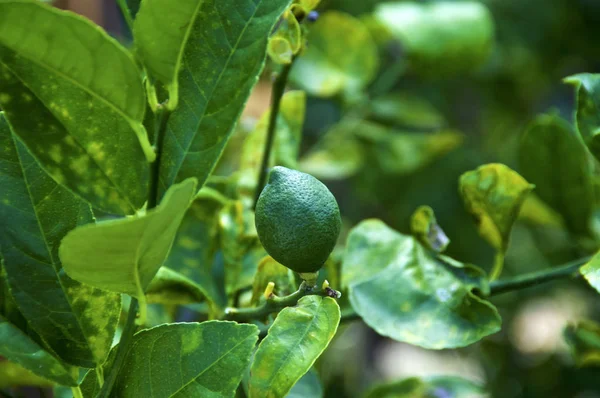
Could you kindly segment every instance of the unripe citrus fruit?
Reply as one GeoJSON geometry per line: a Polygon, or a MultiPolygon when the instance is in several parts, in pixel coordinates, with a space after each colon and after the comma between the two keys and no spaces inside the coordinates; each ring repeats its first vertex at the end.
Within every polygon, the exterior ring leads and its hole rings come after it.
{"type": "Polygon", "coordinates": [[[340,212],[335,198],[325,185],[311,175],[276,165],[270,172],[267,184],[261,193],[257,202],[255,222],[260,241],[270,256],[283,265],[299,273],[311,273],[319,270],[332,252],[340,232],[341,224],[340,212]]]}

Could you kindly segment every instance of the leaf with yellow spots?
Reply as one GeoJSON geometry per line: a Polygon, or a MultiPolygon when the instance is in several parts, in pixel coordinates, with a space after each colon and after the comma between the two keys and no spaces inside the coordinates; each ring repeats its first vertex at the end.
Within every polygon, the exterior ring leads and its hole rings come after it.
{"type": "Polygon", "coordinates": [[[472,290],[477,289],[485,293],[489,290],[483,271],[473,266],[460,263],[445,257],[435,257],[412,237],[394,231],[379,220],[371,219],[362,222],[350,231],[342,264],[342,284],[347,287],[351,305],[367,324],[380,334],[396,340],[430,349],[440,349],[466,346],[500,330],[501,320],[495,307],[490,303],[476,296],[472,290]]]}
{"type": "Polygon", "coordinates": [[[170,96],[167,106],[173,110],[166,127],[167,131],[161,150],[160,181],[161,195],[170,185],[190,177],[196,177],[201,188],[218,161],[249,96],[264,66],[268,39],[273,27],[289,4],[291,0],[179,0],[175,11],[171,0],[149,0],[142,3],[134,24],[134,39],[143,63],[153,77],[168,88],[170,96]]]}
{"type": "MultiPolygon", "coordinates": [[[[32,372],[36,375],[54,383],[71,386],[76,386],[78,382],[78,372],[76,368],[65,364],[60,360],[48,352],[42,347],[14,325],[0,315],[0,356],[1,356],[15,363],[32,372]]],[[[32,379],[26,379],[22,368],[20,369],[13,367],[7,368],[8,362],[0,362],[0,388],[4,388],[8,386],[13,386],[25,380],[29,383],[32,379]],[[16,372],[16,379],[11,378],[10,370],[16,372]],[[7,386],[7,381],[12,383],[7,386]]]]}
{"type": "MultiPolygon", "coordinates": [[[[180,398],[197,397],[233,397],[244,373],[249,365],[254,347],[258,338],[258,328],[254,325],[223,321],[211,321],[200,323],[180,323],[163,325],[141,331],[134,336],[122,367],[128,371],[119,372],[113,391],[119,391],[119,398],[162,397],[180,398]]],[[[81,387],[85,397],[93,397],[99,391],[95,371],[93,370],[86,375],[81,387]]]]}
{"type": "Polygon", "coordinates": [[[291,72],[290,78],[300,87],[312,95],[328,97],[341,93],[355,93],[361,90],[374,78],[379,66],[379,60],[376,44],[365,25],[359,20],[345,13],[331,11],[321,15],[311,28],[307,38],[308,45],[306,49],[297,60],[291,72]]]}
{"type": "Polygon", "coordinates": [[[144,293],[168,255],[178,228],[196,192],[196,178],[191,178],[179,184],[172,186],[159,205],[145,214],[122,219],[106,221],[80,227],[68,233],[61,243],[59,252],[65,271],[74,279],[100,289],[132,295],[143,301],[145,297],[144,293]]]}
{"type": "Polygon", "coordinates": [[[249,393],[249,398],[273,398],[286,396],[293,386],[310,368],[327,347],[337,330],[340,320],[340,309],[336,300],[329,297],[322,297],[314,295],[308,295],[299,300],[297,306],[284,308],[277,316],[266,337],[260,344],[257,350],[250,370],[249,393]]]}
{"type": "MultiPolygon", "coordinates": [[[[268,167],[279,165],[294,169],[298,168],[297,163],[299,153],[306,108],[306,94],[301,91],[289,91],[283,95],[277,121],[276,132],[268,167]]],[[[270,115],[270,111],[266,111],[252,132],[246,138],[243,145],[240,163],[240,168],[237,185],[238,194],[246,206],[250,207],[253,203],[263,153],[267,136],[267,129],[270,115]]]]}
{"type": "Polygon", "coordinates": [[[511,229],[519,214],[521,206],[534,185],[530,184],[520,175],[503,164],[487,164],[475,170],[464,173],[460,178],[460,192],[467,209],[475,218],[481,236],[485,238],[497,251],[504,253],[508,247],[511,229]]]}
{"type": "Polygon", "coordinates": [[[47,173],[57,182],[91,203],[96,208],[119,215],[132,214],[142,207],[147,197],[149,178],[149,161],[154,157],[143,123],[146,104],[140,71],[129,53],[96,25],[84,18],[35,1],[8,0],[0,2],[0,104],[14,132],[22,141],[47,173]]]}
{"type": "Polygon", "coordinates": [[[227,306],[224,289],[217,275],[213,274],[214,259],[219,247],[218,232],[218,214],[221,208],[228,203],[228,199],[213,189],[204,187],[196,196],[192,204],[186,213],[183,219],[168,257],[165,262],[166,266],[191,280],[201,288],[209,304],[216,311],[227,306]]]}
{"type": "Polygon", "coordinates": [[[0,149],[0,185],[0,250],[6,274],[6,279],[17,307],[27,319],[29,324],[42,338],[53,352],[67,363],[83,367],[94,367],[103,362],[111,347],[121,308],[119,295],[101,291],[75,281],[66,275],[58,255],[59,243],[68,232],[80,225],[93,222],[93,218],[89,206],[52,180],[39,166],[24,146],[10,130],[2,114],[0,112],[0,149]]]}

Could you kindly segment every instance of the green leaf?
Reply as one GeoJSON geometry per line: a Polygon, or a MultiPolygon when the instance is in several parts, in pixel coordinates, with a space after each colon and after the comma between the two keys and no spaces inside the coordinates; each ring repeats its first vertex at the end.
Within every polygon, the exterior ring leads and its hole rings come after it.
{"type": "Polygon", "coordinates": [[[254,278],[252,293],[251,304],[255,304],[259,302],[269,282],[273,282],[275,285],[273,294],[280,296],[284,296],[293,293],[296,289],[294,276],[292,271],[276,261],[271,256],[267,256],[258,264],[258,268],[254,278]]]}
{"type": "Polygon", "coordinates": [[[579,270],[579,271],[591,286],[600,293],[600,252],[598,252],[583,266],[579,270]]]}
{"type": "MultiPolygon", "coordinates": [[[[203,185],[219,158],[250,93],[264,65],[268,38],[273,26],[289,4],[290,0],[206,0],[193,2],[198,8],[195,13],[173,13],[172,1],[151,1],[141,6],[156,4],[152,15],[161,15],[159,21],[167,27],[155,32],[162,37],[157,40],[157,53],[170,54],[169,44],[171,39],[179,34],[183,25],[189,36],[181,49],[182,63],[178,79],[179,105],[170,116],[162,150],[160,174],[160,187],[164,191],[172,184],[193,176],[203,185]],[[163,15],[186,15],[187,22],[173,25],[163,22],[163,15]]],[[[172,64],[175,60],[164,58],[166,65],[172,64]]],[[[137,34],[151,35],[150,31],[145,30],[137,34]]],[[[191,1],[185,1],[184,12],[191,1]]]]}
{"type": "Polygon", "coordinates": [[[89,206],[52,180],[39,166],[21,142],[12,134],[2,114],[0,115],[0,178],[0,224],[4,226],[0,231],[0,247],[7,281],[16,304],[33,328],[56,354],[66,362],[83,367],[93,367],[103,362],[110,349],[120,312],[120,299],[118,295],[99,291],[71,279],[65,274],[58,255],[58,244],[67,233],[78,225],[94,221],[89,206]]]}
{"type": "Polygon", "coordinates": [[[429,249],[439,253],[444,251],[450,242],[449,239],[441,228],[437,223],[433,209],[428,206],[420,206],[413,214],[411,218],[411,232],[419,242],[429,249]]]}
{"type": "MultiPolygon", "coordinates": [[[[281,165],[293,169],[297,169],[298,154],[299,154],[306,108],[306,94],[302,91],[287,91],[282,98],[276,128],[269,166],[281,165]]],[[[256,187],[258,183],[258,177],[265,145],[270,115],[270,111],[266,111],[252,132],[245,138],[240,161],[240,172],[237,185],[238,193],[244,202],[249,206],[253,204],[256,187]]]]}
{"type": "Polygon", "coordinates": [[[269,42],[267,48],[267,52],[274,62],[280,64],[290,64],[292,61],[292,57],[299,52],[302,46],[302,32],[298,21],[291,9],[287,9],[283,14],[278,25],[276,32],[269,38],[269,42]]]}
{"type": "Polygon", "coordinates": [[[53,383],[47,380],[12,362],[0,359],[0,388],[24,386],[31,387],[41,387],[45,388],[52,387],[53,383]]]}
{"type": "Polygon", "coordinates": [[[336,301],[329,297],[310,295],[299,300],[297,306],[284,308],[278,315],[270,329],[266,338],[262,341],[257,350],[251,368],[251,375],[249,385],[249,398],[259,398],[283,397],[291,390],[293,386],[310,368],[326,348],[336,332],[340,319],[340,310],[336,301]]]}
{"type": "Polygon", "coordinates": [[[321,398],[324,396],[322,384],[316,371],[312,367],[308,372],[301,377],[286,396],[286,398],[321,398]]]}
{"type": "Polygon", "coordinates": [[[157,208],[149,210],[146,214],[123,219],[106,221],[98,224],[80,227],[68,233],[60,245],[59,254],[66,272],[73,278],[92,286],[107,290],[131,295],[143,300],[144,292],[168,255],[180,223],[196,191],[196,178],[191,178],[171,187],[157,208]]]}
{"type": "Polygon", "coordinates": [[[407,94],[392,93],[373,99],[369,104],[370,117],[376,121],[383,123],[406,128],[427,129],[435,129],[443,127],[446,123],[443,115],[430,103],[421,97],[407,94]]]}
{"type": "MultiPolygon", "coordinates": [[[[118,375],[113,391],[119,391],[119,398],[134,398],[145,397],[152,398],[167,397],[176,398],[199,397],[233,397],[245,370],[249,366],[253,349],[258,338],[258,328],[253,325],[221,321],[210,321],[201,323],[182,323],[163,325],[141,331],[134,336],[123,365],[124,371],[118,375]]],[[[93,387],[96,378],[88,374],[82,385],[86,397],[95,391],[93,387]]]]}
{"type": "Polygon", "coordinates": [[[352,229],[348,237],[342,268],[342,285],[348,288],[350,302],[354,309],[368,325],[380,334],[394,339],[430,349],[452,348],[466,346],[500,330],[501,320],[494,306],[473,294],[474,287],[484,292],[487,288],[483,271],[445,258],[433,258],[414,238],[400,234],[386,226],[382,221],[372,219],[364,221],[352,229]]]}
{"type": "Polygon", "coordinates": [[[226,305],[225,291],[217,282],[213,273],[214,258],[218,248],[218,214],[224,205],[229,201],[216,191],[205,187],[197,195],[184,217],[169,255],[165,262],[166,266],[176,271],[195,282],[202,290],[210,305],[222,308],[226,305]]]}
{"type": "Polygon", "coordinates": [[[458,132],[450,130],[444,130],[433,133],[414,133],[395,130],[373,123],[363,121],[351,127],[353,134],[368,143],[374,158],[384,172],[399,174],[409,174],[423,168],[461,145],[464,140],[464,136],[458,132]]]}
{"type": "Polygon", "coordinates": [[[0,355],[30,371],[37,375],[53,382],[65,385],[76,386],[78,381],[78,372],[76,368],[68,366],[48,352],[37,343],[10,322],[0,315],[0,355]]]}
{"type": "Polygon", "coordinates": [[[597,366],[600,362],[600,325],[592,321],[584,320],[566,327],[564,333],[565,339],[569,346],[572,354],[578,366],[582,367],[589,366],[597,366]]]}
{"type": "Polygon", "coordinates": [[[320,179],[337,180],[345,179],[353,176],[360,171],[365,163],[366,150],[356,138],[351,130],[346,128],[342,123],[334,127],[323,136],[311,151],[302,158],[299,165],[301,171],[308,173],[320,179]]]}
{"type": "Polygon", "coordinates": [[[519,214],[521,206],[528,194],[535,187],[517,173],[506,166],[501,164],[486,164],[475,170],[464,173],[460,178],[460,192],[467,209],[475,218],[481,236],[487,240],[498,252],[505,253],[508,247],[511,229],[519,214]]]}
{"type": "Polygon", "coordinates": [[[354,94],[360,91],[374,78],[379,66],[379,59],[376,45],[368,30],[361,21],[347,14],[331,11],[320,16],[311,28],[307,37],[308,47],[297,60],[291,72],[290,78],[300,87],[315,96],[328,97],[341,93],[354,94]]]}
{"type": "Polygon", "coordinates": [[[181,305],[195,303],[204,302],[205,294],[201,286],[179,273],[173,270],[163,266],[158,271],[146,289],[146,299],[149,304],[156,303],[174,305],[181,305]]]}
{"type": "Polygon", "coordinates": [[[0,104],[13,130],[53,179],[87,200],[95,207],[116,214],[131,214],[143,206],[148,191],[149,171],[147,157],[151,160],[154,155],[142,123],[146,106],[141,74],[129,53],[103,31],[86,19],[34,1],[20,0],[1,0],[0,5],[0,104]]]}
{"type": "Polygon", "coordinates": [[[528,127],[522,139],[519,149],[520,170],[524,178],[535,185],[537,195],[547,204],[562,215],[570,231],[578,235],[589,235],[591,219],[594,208],[594,189],[592,179],[592,164],[585,146],[575,134],[568,123],[556,115],[543,115],[536,118],[528,127]]]}
{"type": "Polygon", "coordinates": [[[433,377],[418,378],[414,377],[395,382],[383,384],[372,388],[365,396],[365,398],[426,398],[430,397],[459,398],[473,398],[485,395],[485,390],[478,384],[462,378],[453,376],[431,376],[433,377]]]}
{"type": "Polygon", "coordinates": [[[472,70],[482,65],[488,58],[491,53],[494,42],[494,22],[491,14],[485,5],[479,2],[471,1],[452,2],[446,1],[431,3],[405,2],[393,2],[376,5],[375,15],[394,35],[407,53],[406,57],[411,69],[420,74],[432,76],[449,75],[472,70]]]}
{"type": "Polygon", "coordinates": [[[522,205],[519,215],[519,219],[534,225],[538,225],[557,228],[563,228],[565,224],[563,217],[541,200],[536,194],[532,192],[526,198],[522,205]]]}
{"type": "Polygon", "coordinates": [[[586,73],[571,76],[564,79],[564,81],[575,86],[577,102],[576,119],[576,125],[579,133],[592,154],[600,161],[600,74],[592,74],[586,73]]]}

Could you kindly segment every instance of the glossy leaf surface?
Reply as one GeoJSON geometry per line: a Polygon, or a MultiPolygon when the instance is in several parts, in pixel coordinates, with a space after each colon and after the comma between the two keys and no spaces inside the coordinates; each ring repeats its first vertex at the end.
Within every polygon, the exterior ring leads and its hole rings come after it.
{"type": "Polygon", "coordinates": [[[144,215],[129,218],[107,221],[93,225],[84,226],[71,231],[63,240],[60,246],[59,254],[67,273],[74,279],[99,288],[140,297],[165,260],[171,247],[178,228],[196,192],[196,180],[191,178],[181,183],[173,186],[167,193],[158,207],[150,210],[144,215]]]}
{"type": "Polygon", "coordinates": [[[379,61],[376,45],[368,30],[361,21],[347,14],[332,11],[322,14],[311,28],[307,38],[309,45],[296,62],[291,72],[290,78],[300,87],[312,95],[327,97],[346,92],[354,94],[360,91],[374,78],[379,66],[379,61]]]}
{"type": "MultiPolygon", "coordinates": [[[[248,97],[264,65],[268,37],[275,23],[289,4],[290,0],[206,0],[193,2],[199,7],[194,14],[186,14],[189,19],[184,27],[189,31],[188,38],[182,51],[182,65],[178,77],[179,105],[170,116],[162,149],[162,161],[160,171],[160,184],[163,192],[172,184],[190,177],[196,177],[201,187],[218,160],[248,97]]],[[[169,26],[169,36],[178,36],[182,25],[169,26]]],[[[162,1],[168,13],[172,15],[172,2],[162,1]]],[[[171,52],[160,45],[161,51],[171,52]]],[[[160,9],[153,15],[161,15],[160,9]]]]}
{"type": "MultiPolygon", "coordinates": [[[[201,323],[179,323],[163,325],[141,331],[135,335],[125,358],[122,371],[117,378],[113,391],[118,391],[120,398],[137,398],[142,397],[155,398],[220,397],[233,397],[244,372],[250,362],[253,349],[258,338],[258,327],[251,325],[220,321],[210,321],[201,323]]],[[[92,397],[98,390],[95,379],[88,374],[82,388],[86,397],[92,397]]]]}
{"type": "Polygon", "coordinates": [[[278,315],[275,321],[269,330],[267,337],[261,342],[255,355],[251,370],[249,389],[249,398],[271,398],[285,396],[293,386],[311,367],[328,345],[335,334],[340,320],[340,310],[336,301],[331,298],[312,295],[306,296],[299,300],[297,306],[284,308],[278,315]]]}
{"type": "Polygon", "coordinates": [[[24,146],[9,129],[4,116],[0,115],[0,184],[3,188],[0,192],[0,247],[7,280],[16,304],[30,324],[58,356],[69,363],[85,367],[93,367],[102,362],[110,350],[120,311],[120,299],[118,295],[100,291],[73,280],[65,274],[58,255],[59,243],[67,233],[79,225],[94,221],[89,206],[52,180],[39,166],[24,146]],[[97,316],[100,311],[104,316],[97,316]]]}
{"type": "Polygon", "coordinates": [[[342,267],[342,285],[348,287],[350,301],[354,309],[370,327],[379,333],[397,340],[431,349],[462,347],[473,343],[499,330],[501,321],[497,311],[493,305],[473,294],[473,288],[487,290],[483,272],[477,268],[442,258],[434,258],[413,238],[394,231],[378,220],[365,220],[350,231],[342,267]],[[369,268],[365,273],[365,263],[369,268]]]}
{"type": "Polygon", "coordinates": [[[569,124],[557,116],[549,115],[544,115],[535,119],[528,127],[522,139],[519,149],[520,170],[524,178],[536,186],[535,192],[540,198],[563,216],[570,231],[579,235],[589,235],[591,218],[594,208],[594,190],[592,180],[592,164],[585,146],[572,130],[569,124]]]}
{"type": "Polygon", "coordinates": [[[53,179],[87,200],[95,207],[114,214],[131,214],[143,206],[147,196],[149,171],[147,159],[154,156],[142,124],[145,110],[145,99],[140,72],[128,52],[99,28],[86,19],[34,1],[16,0],[0,1],[0,104],[14,131],[53,179]]]}

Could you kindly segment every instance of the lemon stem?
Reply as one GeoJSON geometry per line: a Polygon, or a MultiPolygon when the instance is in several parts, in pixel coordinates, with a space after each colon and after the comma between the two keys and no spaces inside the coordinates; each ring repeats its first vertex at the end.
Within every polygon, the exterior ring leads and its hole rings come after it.
{"type": "Polygon", "coordinates": [[[339,292],[327,287],[324,289],[309,287],[306,282],[302,282],[298,290],[290,295],[281,297],[273,296],[266,300],[261,306],[254,308],[229,308],[225,310],[225,320],[231,320],[240,322],[244,322],[252,320],[262,320],[272,313],[277,312],[289,306],[294,306],[303,297],[310,295],[316,295],[324,297],[339,297],[339,292]]]}
{"type": "Polygon", "coordinates": [[[271,98],[271,108],[269,116],[269,120],[266,139],[257,183],[254,201],[254,207],[266,182],[267,175],[270,156],[271,158],[272,147],[275,139],[277,120],[280,109],[281,100],[286,88],[288,77],[296,57],[293,57],[291,62],[283,66],[273,84],[271,98]]]}

